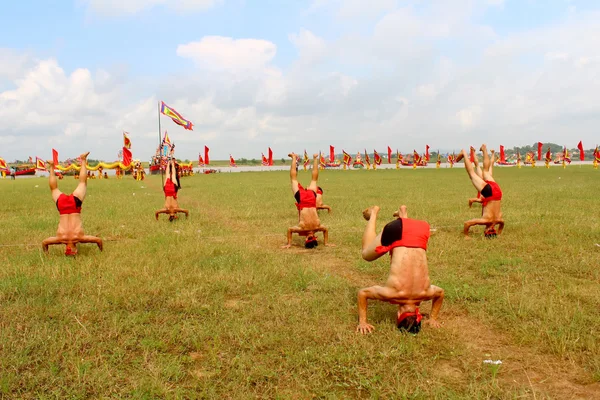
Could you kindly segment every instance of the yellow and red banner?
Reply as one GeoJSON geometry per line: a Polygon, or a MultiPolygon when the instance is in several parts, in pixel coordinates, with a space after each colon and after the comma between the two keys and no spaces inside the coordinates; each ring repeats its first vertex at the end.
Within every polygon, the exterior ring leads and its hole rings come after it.
{"type": "Polygon", "coordinates": [[[378,154],[376,150],[374,150],[374,164],[377,165],[381,165],[382,161],[382,159],[380,155],[378,154]]]}
{"type": "Polygon", "coordinates": [[[0,158],[0,169],[6,169],[7,167],[6,161],[4,159],[0,158]]]}
{"type": "Polygon", "coordinates": [[[352,160],[352,159],[351,155],[343,150],[343,162],[345,166],[349,165],[352,160]]]}
{"type": "Polygon", "coordinates": [[[183,127],[187,130],[193,130],[193,125],[191,121],[187,120],[181,116],[178,112],[161,101],[160,113],[169,117],[177,124],[183,127]]]}
{"type": "Polygon", "coordinates": [[[131,141],[128,135],[130,133],[126,132],[123,132],[124,147],[128,148],[126,149],[131,149],[131,141]]]}
{"type": "Polygon", "coordinates": [[[36,169],[45,170],[46,170],[46,168],[45,161],[40,158],[36,156],[36,169]]]}

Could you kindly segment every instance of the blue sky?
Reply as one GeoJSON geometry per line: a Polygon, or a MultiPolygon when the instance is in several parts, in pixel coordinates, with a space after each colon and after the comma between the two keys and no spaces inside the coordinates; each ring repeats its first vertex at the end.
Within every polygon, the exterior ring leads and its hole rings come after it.
{"type": "Polygon", "coordinates": [[[488,141],[490,145],[520,146],[539,141],[583,143],[591,148],[598,139],[600,81],[597,76],[600,4],[594,1],[474,0],[443,1],[439,0],[322,0],[289,2],[237,0],[120,0],[121,9],[102,7],[112,0],[36,1],[12,2],[0,15],[0,98],[3,146],[0,157],[46,154],[52,146],[61,148],[70,155],[92,146],[100,158],[113,159],[121,130],[130,131],[138,158],[148,158],[155,144],[149,139],[156,130],[155,103],[162,99],[195,123],[194,133],[186,132],[163,118],[173,140],[182,144],[179,157],[192,158],[205,143],[215,150],[215,157],[224,158],[230,153],[252,159],[268,145],[283,154],[306,147],[312,152],[333,145],[353,151],[366,146],[384,149],[388,145],[409,151],[430,144],[433,148],[452,149],[488,141]]]}

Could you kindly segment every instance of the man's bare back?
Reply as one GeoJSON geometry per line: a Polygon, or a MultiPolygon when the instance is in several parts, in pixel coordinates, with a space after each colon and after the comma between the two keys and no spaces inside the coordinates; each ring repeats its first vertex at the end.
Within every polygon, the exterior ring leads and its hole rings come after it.
{"type": "MultiPolygon", "coordinates": [[[[429,229],[427,224],[420,220],[414,227],[420,227],[422,238],[410,238],[412,226],[414,221],[407,218],[406,206],[402,206],[395,216],[402,220],[403,227],[405,231],[400,233],[400,238],[391,244],[382,245],[382,236],[387,234],[385,230],[390,225],[392,229],[396,229],[390,222],[378,236],[375,227],[379,207],[374,206],[364,211],[363,215],[368,222],[363,238],[362,255],[365,260],[372,261],[380,257],[388,251],[391,251],[390,273],[385,286],[374,286],[360,290],[358,294],[359,322],[356,331],[364,334],[372,332],[375,328],[367,322],[367,307],[369,298],[399,305],[398,316],[410,315],[418,318],[419,327],[416,331],[420,328],[420,319],[418,307],[422,301],[433,300],[432,310],[430,318],[426,323],[434,327],[439,327],[437,319],[443,300],[444,292],[441,288],[431,285],[429,275],[426,252],[426,243],[430,232],[425,233],[423,229],[429,229]],[[407,247],[400,245],[404,242],[410,243],[411,239],[415,243],[421,242],[425,248],[407,247]]],[[[398,322],[399,329],[402,323],[398,322]]]]}
{"type": "Polygon", "coordinates": [[[80,173],[79,184],[73,193],[67,196],[58,190],[55,172],[55,166],[53,161],[47,161],[50,167],[49,185],[52,193],[52,197],[59,210],[59,223],[55,237],[49,237],[42,242],[43,250],[47,253],[49,245],[66,244],[66,255],[77,255],[76,245],[79,243],[95,243],[102,252],[103,246],[102,239],[84,234],[80,212],[86,193],[86,180],[87,176],[86,171],[87,156],[89,152],[80,155],[82,165],[80,173]]]}

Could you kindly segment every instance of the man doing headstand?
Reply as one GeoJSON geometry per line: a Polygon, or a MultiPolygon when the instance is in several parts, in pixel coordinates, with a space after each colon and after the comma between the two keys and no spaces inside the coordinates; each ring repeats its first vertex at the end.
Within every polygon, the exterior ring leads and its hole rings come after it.
{"type": "Polygon", "coordinates": [[[362,211],[364,218],[368,221],[362,239],[362,258],[367,261],[373,261],[389,252],[391,257],[389,278],[384,286],[374,286],[362,289],[358,293],[358,305],[359,323],[355,331],[365,334],[373,331],[374,327],[367,322],[367,312],[368,300],[373,299],[398,305],[397,324],[398,329],[417,334],[421,328],[422,315],[418,309],[422,301],[432,300],[431,316],[426,323],[436,328],[440,326],[437,319],[444,297],[444,290],[430,283],[426,252],[430,231],[429,224],[424,221],[407,218],[406,206],[401,206],[398,212],[393,215],[398,218],[387,224],[378,236],[376,229],[376,221],[379,207],[375,206],[362,211]]]}
{"type": "Polygon", "coordinates": [[[485,236],[490,238],[502,233],[504,226],[504,221],[502,217],[501,206],[502,192],[499,186],[495,181],[492,175],[493,168],[492,163],[488,154],[485,143],[480,149],[483,153],[483,169],[481,177],[476,173],[464,148],[457,158],[457,162],[464,158],[464,165],[473,185],[482,194],[482,216],[465,222],[463,232],[466,238],[468,238],[468,232],[471,226],[478,225],[483,225],[486,227],[485,232],[485,236]],[[494,230],[496,225],[498,225],[498,231],[494,230]]]}
{"type": "Polygon", "coordinates": [[[87,184],[87,179],[86,166],[88,153],[80,155],[81,163],[81,169],[79,175],[79,183],[77,187],[70,196],[61,192],[57,186],[57,181],[55,173],[55,166],[53,161],[46,161],[50,166],[49,184],[53,200],[56,204],[60,215],[58,228],[56,236],[47,238],[42,242],[43,250],[48,253],[48,245],[65,244],[66,248],[65,255],[69,256],[73,256],[77,254],[76,243],[95,243],[102,252],[103,246],[102,239],[94,236],[85,235],[82,226],[81,216],[80,215],[83,202],[86,194],[87,184]]]}
{"type": "MultiPolygon", "coordinates": [[[[483,179],[483,171],[480,164],[479,165],[478,159],[479,158],[475,157],[474,158],[473,164],[474,164],[477,175],[482,179],[483,179]]],[[[472,207],[473,202],[474,203],[482,203],[483,199],[480,191],[477,192],[477,197],[475,198],[470,198],[468,202],[469,203],[469,207],[472,207]]],[[[491,150],[491,167],[489,168],[493,168],[494,160],[494,150],[491,150]]]]}
{"type": "Polygon", "coordinates": [[[184,209],[179,208],[177,197],[178,190],[180,189],[179,172],[174,159],[171,159],[168,163],[166,173],[167,177],[164,183],[165,204],[163,209],[161,209],[155,212],[155,217],[157,221],[160,213],[168,214],[170,223],[177,218],[177,213],[185,213],[187,219],[189,215],[189,211],[184,209]]]}
{"type": "Polygon", "coordinates": [[[290,169],[290,176],[292,191],[296,200],[296,206],[298,210],[298,225],[287,229],[287,244],[281,248],[291,248],[292,234],[296,233],[302,236],[306,236],[305,247],[310,248],[316,247],[318,243],[315,232],[323,232],[324,240],[324,245],[328,246],[328,228],[324,227],[321,223],[317,213],[317,194],[318,188],[317,184],[319,172],[319,158],[318,154],[313,154],[312,178],[308,187],[304,188],[298,183],[297,176],[297,163],[298,157],[295,153],[291,153],[292,161],[290,169]]]}

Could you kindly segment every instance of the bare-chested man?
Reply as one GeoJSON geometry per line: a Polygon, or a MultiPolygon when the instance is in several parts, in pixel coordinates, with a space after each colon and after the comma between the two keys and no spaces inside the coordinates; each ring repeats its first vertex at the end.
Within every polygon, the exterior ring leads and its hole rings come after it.
{"type": "Polygon", "coordinates": [[[55,166],[53,161],[47,161],[50,167],[49,185],[52,194],[52,198],[56,205],[60,214],[59,223],[56,236],[47,238],[42,242],[43,250],[47,253],[49,245],[66,244],[65,256],[73,256],[77,254],[77,243],[95,243],[102,252],[103,246],[102,239],[94,236],[85,235],[82,227],[81,214],[82,204],[85,198],[87,186],[87,179],[86,166],[88,153],[80,155],[81,165],[81,169],[79,175],[79,183],[77,187],[71,195],[65,195],[57,188],[57,181],[55,173],[55,166]]]}
{"type": "Polygon", "coordinates": [[[168,163],[166,173],[167,177],[164,183],[165,204],[163,209],[161,209],[155,212],[155,217],[157,221],[160,213],[168,214],[170,223],[177,218],[177,213],[184,213],[188,218],[189,214],[189,211],[185,209],[180,208],[178,204],[177,197],[178,190],[180,189],[179,172],[174,159],[171,159],[168,163]]]}
{"type": "MultiPolygon", "coordinates": [[[[475,167],[475,170],[478,176],[482,179],[483,179],[483,171],[480,164],[479,165],[478,158],[474,156],[474,161],[473,163],[475,167]]],[[[471,208],[473,203],[482,203],[483,199],[479,190],[477,193],[477,197],[473,198],[470,198],[468,202],[470,208],[471,208]]],[[[489,168],[493,168],[494,160],[494,150],[491,150],[491,167],[489,168]]]]}
{"type": "Polygon", "coordinates": [[[457,158],[457,162],[464,158],[465,168],[474,186],[482,194],[482,216],[465,222],[463,233],[467,239],[470,227],[477,225],[483,225],[486,227],[485,232],[485,236],[490,238],[502,233],[504,226],[504,221],[502,217],[501,206],[502,192],[499,186],[495,181],[492,175],[493,168],[485,143],[480,149],[483,154],[483,169],[481,177],[476,173],[464,148],[457,158]],[[494,228],[498,224],[498,231],[494,228]]]}
{"type": "Polygon", "coordinates": [[[297,163],[298,157],[295,153],[291,153],[292,162],[290,168],[290,176],[292,191],[296,200],[296,204],[298,211],[299,221],[297,226],[288,228],[287,235],[287,244],[281,248],[291,248],[292,234],[296,233],[302,236],[306,236],[305,247],[310,248],[316,247],[318,243],[316,236],[316,232],[323,232],[325,246],[329,246],[328,241],[328,228],[324,227],[321,223],[317,213],[317,196],[318,186],[317,184],[319,172],[319,155],[314,153],[313,158],[312,178],[308,187],[304,188],[298,183],[297,176],[297,163]]]}
{"type": "Polygon", "coordinates": [[[426,252],[428,242],[430,235],[430,228],[427,222],[408,218],[406,206],[402,206],[394,215],[397,219],[387,224],[378,236],[376,229],[376,221],[379,207],[375,206],[363,211],[364,218],[368,221],[362,240],[362,257],[367,261],[373,261],[390,251],[391,258],[390,273],[385,286],[374,286],[362,289],[358,293],[358,303],[359,323],[355,331],[365,334],[373,331],[374,327],[367,322],[367,308],[369,299],[374,299],[398,305],[397,324],[398,329],[416,333],[420,332],[422,316],[419,310],[421,302],[431,300],[432,304],[431,314],[426,323],[436,328],[440,326],[437,320],[444,296],[444,290],[440,288],[430,284],[426,252]]]}

